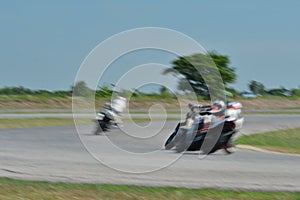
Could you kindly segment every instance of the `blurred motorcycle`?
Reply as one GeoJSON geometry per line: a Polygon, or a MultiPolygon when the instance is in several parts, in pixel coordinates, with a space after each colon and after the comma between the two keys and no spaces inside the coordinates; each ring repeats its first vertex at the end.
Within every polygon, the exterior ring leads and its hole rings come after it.
{"type": "Polygon", "coordinates": [[[212,105],[206,106],[198,106],[198,110],[194,111],[194,115],[192,124],[190,127],[182,126],[186,123],[178,123],[174,131],[165,142],[165,149],[169,150],[173,148],[178,152],[186,151],[196,151],[201,149],[205,154],[215,153],[214,152],[220,149],[224,149],[227,153],[231,153],[235,152],[235,141],[238,132],[242,127],[244,120],[241,110],[242,106],[239,102],[231,102],[226,105],[219,102],[212,105]],[[203,146],[205,140],[206,140],[206,144],[203,146]]]}
{"type": "Polygon", "coordinates": [[[115,119],[116,117],[116,113],[114,113],[110,106],[106,105],[105,104],[105,109],[98,112],[96,116],[96,129],[94,133],[96,135],[100,135],[101,133],[102,132],[107,131],[112,128],[117,128],[118,126],[115,119]]]}
{"type": "Polygon", "coordinates": [[[112,101],[112,103],[105,103],[104,106],[104,110],[99,111],[96,115],[96,120],[95,118],[96,124],[96,128],[94,134],[96,135],[100,135],[102,131],[103,132],[108,131],[108,130],[114,128],[118,128],[121,124],[122,126],[122,121],[120,117],[121,113],[123,112],[126,107],[126,99],[122,97],[118,96],[117,98],[112,101]]]}

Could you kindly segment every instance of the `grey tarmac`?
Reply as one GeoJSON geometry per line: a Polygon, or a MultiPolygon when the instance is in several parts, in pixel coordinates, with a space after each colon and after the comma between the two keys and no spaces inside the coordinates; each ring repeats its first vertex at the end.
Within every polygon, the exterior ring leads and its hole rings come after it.
{"type": "MultiPolygon", "coordinates": [[[[0,129],[0,176],[29,180],[39,180],[61,182],[120,184],[155,186],[167,186],[197,188],[240,189],[244,190],[269,191],[300,191],[300,156],[287,155],[257,152],[248,150],[240,149],[234,154],[228,155],[221,151],[204,157],[198,152],[187,152],[180,154],[163,149],[163,144],[176,125],[177,121],[168,121],[164,124],[154,121],[150,124],[141,124],[140,126],[126,125],[123,130],[115,129],[103,135],[96,136],[92,134],[93,126],[80,126],[78,135],[76,128],[71,126],[59,127],[47,127],[16,129],[0,129]]],[[[297,127],[300,123],[300,116],[276,115],[272,116],[258,115],[247,115],[245,125],[241,133],[248,134],[265,131],[297,127]]]]}

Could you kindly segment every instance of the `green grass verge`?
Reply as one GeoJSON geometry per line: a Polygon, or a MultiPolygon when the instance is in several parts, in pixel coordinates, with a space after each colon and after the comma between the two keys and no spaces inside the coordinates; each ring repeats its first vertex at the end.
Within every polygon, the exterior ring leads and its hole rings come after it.
{"type": "MultiPolygon", "coordinates": [[[[156,118],[152,119],[148,118],[132,118],[132,120],[128,119],[124,119],[123,122],[126,123],[134,121],[132,122],[137,123],[150,123],[152,121],[157,121],[166,120],[162,118],[156,118]]],[[[166,119],[168,121],[178,121],[182,119],[178,118],[175,118],[171,117],[166,119]]]]}
{"type": "MultiPolygon", "coordinates": [[[[39,127],[60,126],[73,126],[74,122],[73,118],[23,118],[19,119],[0,119],[0,129],[11,128],[20,128],[39,127]]],[[[150,118],[133,118],[132,120],[133,122],[138,123],[148,123],[151,121],[150,118]]],[[[78,119],[79,124],[83,124],[84,125],[89,124],[93,124],[94,122],[93,120],[89,119],[78,119]]],[[[127,119],[123,119],[124,123],[128,123],[132,121],[131,120],[127,119]]],[[[169,118],[166,120],[181,120],[178,118],[169,118]]],[[[153,119],[154,121],[161,120],[163,119],[153,119]]]]}
{"type": "Polygon", "coordinates": [[[136,200],[140,199],[147,200],[155,200],[153,199],[168,200],[170,199],[175,200],[183,199],[184,200],[191,199],[195,200],[199,199],[206,200],[229,200],[227,199],[237,200],[293,200],[300,199],[300,193],[272,192],[257,192],[235,191],[224,190],[202,189],[190,189],[166,187],[151,187],[129,186],[108,185],[90,184],[76,184],[56,183],[25,181],[16,180],[4,178],[0,178],[0,200],[13,200],[17,199],[30,200],[51,200],[58,199],[62,200],[67,199],[69,200],[74,199],[86,199],[90,200],[103,199],[126,200],[136,200]]]}
{"type": "MultiPolygon", "coordinates": [[[[4,129],[5,128],[19,128],[38,127],[57,126],[63,126],[74,125],[74,121],[73,118],[23,118],[19,119],[0,119],[0,128],[4,129]]],[[[90,123],[93,121],[89,119],[83,119],[79,121],[84,124],[90,123]]]]}
{"type": "Polygon", "coordinates": [[[281,152],[286,153],[295,153],[300,154],[300,128],[295,128],[297,129],[292,129],[276,131],[259,134],[248,135],[240,137],[237,141],[237,144],[242,144],[255,146],[269,150],[281,152]]]}
{"type": "Polygon", "coordinates": [[[292,112],[284,111],[275,111],[259,112],[253,111],[250,111],[242,113],[245,115],[300,115],[300,111],[290,111],[292,112]]]}

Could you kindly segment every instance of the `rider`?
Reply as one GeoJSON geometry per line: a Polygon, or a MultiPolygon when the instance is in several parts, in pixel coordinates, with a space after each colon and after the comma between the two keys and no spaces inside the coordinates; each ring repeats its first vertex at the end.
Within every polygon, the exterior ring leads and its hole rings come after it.
{"type": "Polygon", "coordinates": [[[220,100],[215,100],[212,105],[212,109],[215,110],[221,110],[225,108],[225,104],[224,101],[220,100]]]}
{"type": "Polygon", "coordinates": [[[124,112],[126,108],[126,100],[127,102],[126,98],[119,96],[117,96],[113,101],[112,99],[111,105],[112,111],[116,114],[115,117],[115,123],[120,124],[122,123],[122,121],[120,117],[122,112],[124,112]]]}
{"type": "MultiPolygon", "coordinates": [[[[185,121],[182,123],[181,124],[180,128],[186,129],[190,129],[194,121],[195,117],[203,108],[203,106],[199,104],[195,104],[189,103],[188,108],[189,106],[190,111],[187,113],[185,121]]],[[[215,114],[214,115],[222,118],[225,106],[225,105],[224,101],[220,100],[215,100],[211,106],[210,106],[212,110],[211,112],[215,114]]],[[[205,123],[208,122],[209,122],[212,120],[212,116],[210,115],[208,116],[201,116],[205,123]]]]}
{"type": "Polygon", "coordinates": [[[214,115],[214,116],[222,118],[226,116],[223,115],[225,115],[226,105],[224,101],[222,100],[215,100],[212,105],[211,108],[212,108],[212,112],[214,115]]]}
{"type": "Polygon", "coordinates": [[[190,110],[186,115],[186,118],[184,122],[183,122],[181,127],[180,128],[186,129],[190,129],[194,121],[194,119],[199,109],[200,107],[201,109],[201,105],[189,103],[188,106],[190,110]]]}
{"type": "Polygon", "coordinates": [[[111,102],[111,106],[114,112],[119,115],[126,109],[126,98],[119,96],[118,96],[111,102]]]}

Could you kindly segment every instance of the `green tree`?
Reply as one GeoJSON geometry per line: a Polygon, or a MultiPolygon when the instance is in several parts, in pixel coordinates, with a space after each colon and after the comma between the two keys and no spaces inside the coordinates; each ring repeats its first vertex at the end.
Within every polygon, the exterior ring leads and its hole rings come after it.
{"type": "Polygon", "coordinates": [[[262,83],[252,80],[248,85],[248,86],[250,90],[253,94],[257,94],[261,95],[265,93],[266,92],[265,87],[262,83]]]}
{"type": "Polygon", "coordinates": [[[294,89],[291,91],[293,96],[295,96],[300,97],[300,89],[294,89]]]}
{"type": "Polygon", "coordinates": [[[169,92],[171,91],[167,90],[169,89],[164,86],[163,85],[160,89],[160,95],[165,98],[168,98],[173,96],[172,93],[169,92]]]}
{"type": "Polygon", "coordinates": [[[177,89],[186,93],[187,94],[192,91],[193,91],[193,89],[190,85],[188,81],[184,78],[181,78],[178,83],[177,88],[177,89]]]}
{"type": "Polygon", "coordinates": [[[100,97],[108,97],[112,96],[112,95],[114,91],[108,87],[106,86],[102,86],[104,87],[98,87],[100,88],[96,91],[96,95],[100,97]]]}
{"type": "Polygon", "coordinates": [[[271,89],[266,92],[269,94],[275,96],[289,96],[294,95],[291,93],[293,92],[283,87],[281,87],[279,88],[271,89]]]}
{"type": "Polygon", "coordinates": [[[30,89],[26,88],[22,87],[24,86],[20,86],[18,87],[6,87],[2,89],[0,89],[0,94],[9,95],[30,95],[34,94],[34,91],[30,89]]]}
{"type": "Polygon", "coordinates": [[[235,68],[229,66],[230,60],[228,56],[222,55],[215,52],[211,52],[207,54],[195,54],[190,56],[186,56],[180,57],[172,62],[173,66],[165,70],[163,74],[173,73],[176,76],[180,78],[178,89],[186,92],[189,91],[193,91],[199,95],[208,96],[213,91],[219,91],[220,88],[224,88],[224,84],[233,83],[236,79],[235,68]],[[221,75],[221,80],[219,75],[221,75]]]}
{"type": "Polygon", "coordinates": [[[86,97],[91,95],[92,94],[92,90],[90,88],[89,89],[87,85],[84,81],[80,81],[78,82],[74,85],[72,89],[73,91],[73,95],[75,96],[79,96],[86,97]]]}

